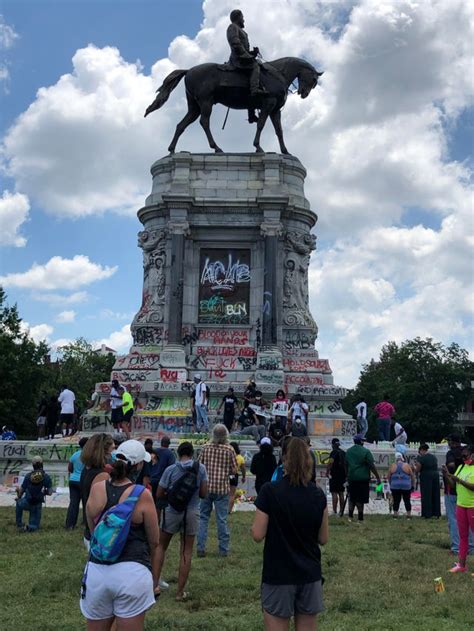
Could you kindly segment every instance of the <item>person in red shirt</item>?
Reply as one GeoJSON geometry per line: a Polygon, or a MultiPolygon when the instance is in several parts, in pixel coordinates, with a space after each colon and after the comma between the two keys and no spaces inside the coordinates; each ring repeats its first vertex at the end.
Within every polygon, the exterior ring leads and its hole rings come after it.
{"type": "Polygon", "coordinates": [[[394,407],[389,400],[389,396],[385,394],[381,402],[377,403],[374,409],[377,415],[377,423],[379,440],[390,441],[390,429],[392,416],[394,416],[396,412],[394,407]]]}

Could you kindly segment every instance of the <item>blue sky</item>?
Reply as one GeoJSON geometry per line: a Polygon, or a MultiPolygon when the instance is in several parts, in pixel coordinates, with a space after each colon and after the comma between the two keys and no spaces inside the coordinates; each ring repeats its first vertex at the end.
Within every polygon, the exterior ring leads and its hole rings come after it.
{"type": "MultiPolygon", "coordinates": [[[[337,384],[353,386],[362,364],[375,357],[389,338],[399,341],[419,335],[472,348],[473,221],[471,187],[473,134],[472,73],[473,4],[467,1],[412,3],[402,0],[331,3],[302,0],[241,2],[252,46],[258,44],[267,59],[288,55],[302,56],[326,72],[320,85],[305,102],[290,96],[283,117],[287,143],[307,168],[306,194],[318,216],[318,247],[310,269],[310,305],[321,332],[316,347],[331,362],[337,384]]],[[[141,253],[135,242],[140,225],[135,214],[150,190],[149,165],[165,153],[175,126],[184,111],[184,90],[180,85],[164,109],[143,121],[142,112],[169,71],[210,60],[223,61],[228,54],[225,32],[232,3],[226,0],[122,1],[3,1],[0,10],[0,135],[0,279],[36,339],[44,337],[53,345],[82,336],[125,352],[130,340],[127,328],[141,301],[141,253]]],[[[222,111],[216,111],[213,124],[219,144],[237,151],[251,150],[250,131],[240,115],[233,112],[225,132],[220,131],[222,111]]],[[[208,151],[198,124],[184,134],[177,150],[208,151]]],[[[264,149],[277,150],[271,130],[264,130],[264,149]]]]}

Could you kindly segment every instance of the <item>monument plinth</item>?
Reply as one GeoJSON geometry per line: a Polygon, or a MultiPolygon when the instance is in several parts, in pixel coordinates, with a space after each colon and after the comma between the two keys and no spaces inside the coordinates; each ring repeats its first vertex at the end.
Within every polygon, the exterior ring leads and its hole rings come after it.
{"type": "MultiPolygon", "coordinates": [[[[296,157],[270,153],[254,154],[192,154],[183,152],[160,159],[151,168],[153,179],[152,191],[138,215],[143,227],[137,238],[143,254],[143,286],[142,303],[132,323],[133,345],[128,355],[117,358],[112,377],[124,384],[133,383],[139,405],[134,421],[135,432],[191,432],[190,396],[193,375],[199,373],[211,389],[211,418],[228,386],[232,386],[239,397],[251,377],[267,398],[272,398],[278,388],[284,388],[290,395],[300,393],[311,407],[308,428],[312,435],[337,435],[355,433],[354,422],[342,412],[338,399],[345,395],[343,389],[335,386],[328,360],[320,358],[314,346],[318,330],[308,305],[308,271],[311,253],[316,248],[316,237],[310,232],[318,220],[304,195],[305,169],[296,157]]],[[[108,384],[98,384],[98,391],[106,398],[108,384]]],[[[92,416],[100,409],[100,401],[92,416]]]]}

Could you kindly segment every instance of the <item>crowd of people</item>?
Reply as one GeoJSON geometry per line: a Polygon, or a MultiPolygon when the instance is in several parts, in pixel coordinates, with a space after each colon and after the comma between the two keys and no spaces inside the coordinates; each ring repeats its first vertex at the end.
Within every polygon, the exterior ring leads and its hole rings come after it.
{"type": "MultiPolygon", "coordinates": [[[[197,557],[206,557],[210,514],[215,511],[219,557],[230,555],[230,532],[228,520],[239,475],[246,476],[245,462],[236,443],[229,443],[229,433],[225,424],[216,424],[196,459],[192,442],[182,441],[177,448],[177,460],[166,435],[156,449],[151,438],[143,444],[122,434],[99,433],[81,440],[69,463],[70,483],[70,501],[65,526],[69,530],[77,526],[80,501],[83,507],[84,543],[89,554],[84,575],[80,607],[92,630],[115,619],[135,629],[143,628],[145,613],[169,586],[161,576],[167,550],[174,535],[181,535],[176,601],[185,601],[190,597],[186,587],[191,568],[194,544],[197,537],[197,557]],[[112,541],[119,540],[123,539],[121,549],[113,554],[112,541]]],[[[314,456],[305,438],[286,436],[282,439],[279,463],[270,437],[264,436],[251,462],[250,471],[255,475],[256,509],[252,530],[254,541],[265,540],[261,590],[261,598],[266,629],[283,629],[294,616],[297,629],[314,628],[315,617],[323,609],[320,545],[328,541],[328,512],[325,493],[317,483],[314,456]]],[[[445,483],[445,501],[452,552],[459,557],[450,572],[467,573],[467,556],[474,551],[474,465],[472,448],[461,444],[461,436],[452,435],[442,471],[445,483]]],[[[351,447],[344,451],[339,440],[334,438],[327,468],[333,513],[343,517],[347,500],[349,521],[363,522],[372,477],[379,486],[381,477],[362,434],[356,434],[351,447]]],[[[398,446],[387,476],[393,507],[393,517],[398,519],[400,506],[403,499],[407,518],[411,518],[411,495],[418,477],[421,491],[422,517],[427,519],[441,516],[437,458],[429,453],[429,445],[421,444],[415,464],[407,463],[404,449],[398,446]]],[[[32,460],[33,470],[24,479],[18,493],[16,512],[17,526],[21,532],[31,532],[40,528],[42,503],[45,496],[52,493],[51,477],[44,470],[41,458],[37,456],[32,460]],[[25,527],[22,522],[24,510],[29,511],[29,523],[25,527]]]]}
{"type": "MultiPolygon", "coordinates": [[[[90,629],[109,628],[115,619],[119,628],[143,629],[145,613],[169,586],[162,574],[167,551],[174,534],[181,536],[176,601],[187,601],[190,596],[186,588],[192,563],[195,540],[197,557],[207,556],[210,515],[215,512],[219,556],[225,558],[231,553],[228,515],[233,511],[239,480],[244,484],[248,473],[238,442],[229,442],[229,433],[253,438],[259,446],[250,463],[250,473],[255,476],[256,509],[251,534],[256,543],[264,540],[261,598],[265,629],[284,629],[294,617],[296,629],[314,629],[316,616],[323,608],[320,546],[328,541],[328,510],[325,492],[316,481],[316,459],[307,435],[308,405],[299,395],[291,400],[279,389],[272,401],[266,401],[253,381],[247,386],[241,404],[230,387],[217,410],[224,422],[215,424],[197,458],[191,441],[181,442],[174,453],[168,436],[163,436],[158,447],[150,437],[142,443],[130,438],[130,423],[134,405],[130,390],[112,381],[110,404],[115,434],[101,433],[79,439],[79,450],[73,454],[68,465],[70,501],[64,528],[72,530],[78,526],[81,501],[84,542],[88,557],[82,582],[80,607],[90,629]]],[[[387,490],[394,519],[399,518],[402,500],[408,520],[412,517],[412,493],[418,485],[421,495],[421,516],[427,520],[441,516],[440,475],[437,458],[423,442],[413,463],[407,460],[407,432],[393,417],[396,411],[386,396],[375,408],[380,440],[388,441],[393,427],[394,462],[389,466],[384,485],[367,442],[367,404],[362,400],[357,406],[358,432],[346,451],[334,437],[326,468],[333,514],[343,518],[347,506],[348,521],[363,524],[372,482],[379,494],[387,490]]],[[[472,448],[462,444],[460,435],[452,434],[442,472],[445,488],[444,497],[452,554],[459,557],[450,572],[467,573],[467,557],[474,552],[474,465],[472,448]]],[[[44,471],[42,459],[35,455],[31,470],[17,489],[16,521],[19,532],[32,532],[40,528],[43,500],[52,493],[51,477],[44,471]],[[29,524],[23,525],[24,511],[29,511],[29,524]]],[[[50,431],[51,408],[56,409],[55,425],[61,424],[65,436],[74,430],[74,393],[64,385],[60,394],[41,405],[43,437],[50,431]]],[[[209,432],[209,388],[196,374],[193,398],[193,412],[197,429],[209,432]]]]}

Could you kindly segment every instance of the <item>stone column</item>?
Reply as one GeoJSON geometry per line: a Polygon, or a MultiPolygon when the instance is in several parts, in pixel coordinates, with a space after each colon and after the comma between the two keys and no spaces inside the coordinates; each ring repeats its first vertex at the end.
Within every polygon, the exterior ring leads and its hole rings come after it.
{"type": "Polygon", "coordinates": [[[257,366],[256,379],[257,383],[269,380],[276,384],[283,384],[284,377],[281,351],[277,345],[277,241],[282,229],[279,210],[264,210],[264,220],[261,225],[261,233],[264,238],[264,282],[262,324],[262,339],[263,349],[257,353],[257,366]]]}
{"type": "Polygon", "coordinates": [[[264,285],[263,306],[262,321],[263,333],[262,337],[263,345],[269,347],[277,344],[277,320],[276,316],[277,282],[276,274],[277,254],[277,240],[278,236],[281,232],[281,224],[278,222],[264,222],[261,226],[261,233],[264,237],[264,285]]]}
{"type": "Polygon", "coordinates": [[[187,221],[187,210],[183,208],[171,208],[170,213],[170,220],[167,226],[170,234],[171,248],[169,282],[168,328],[168,342],[160,356],[160,364],[164,367],[186,368],[186,363],[185,351],[182,345],[182,319],[184,272],[184,243],[185,237],[189,232],[189,225],[187,221]]]}

